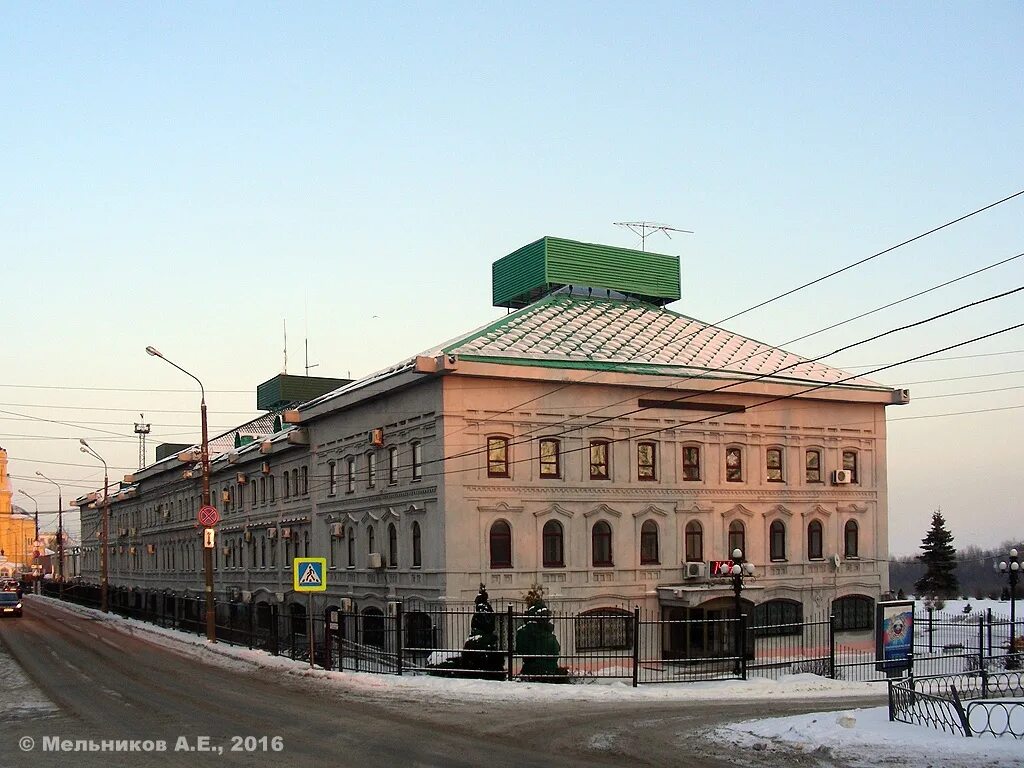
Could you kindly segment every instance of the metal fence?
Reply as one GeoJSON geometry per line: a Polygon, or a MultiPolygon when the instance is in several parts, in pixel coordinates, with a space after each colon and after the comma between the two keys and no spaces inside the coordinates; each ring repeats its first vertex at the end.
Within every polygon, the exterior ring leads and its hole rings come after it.
{"type": "Polygon", "coordinates": [[[992,672],[982,669],[972,673],[924,677],[910,677],[889,683],[889,720],[919,725],[966,737],[992,736],[1024,739],[1024,683],[1020,672],[992,672]]]}
{"type": "MultiPolygon", "coordinates": [[[[260,649],[335,670],[365,672],[587,683],[620,680],[638,684],[772,677],[805,673],[845,680],[882,681],[890,679],[875,658],[874,632],[867,628],[854,632],[841,629],[835,617],[827,614],[790,622],[757,620],[747,616],[680,620],[626,606],[579,613],[548,611],[540,621],[522,602],[508,604],[504,610],[481,616],[473,607],[414,602],[388,604],[390,609],[344,605],[309,615],[302,601],[283,604],[215,601],[215,629],[218,642],[260,649]]],[[[989,613],[967,617],[938,613],[919,619],[910,674],[925,675],[1004,670],[1019,658],[1008,651],[1009,621],[989,613]]],[[[116,588],[109,591],[110,610],[119,615],[202,636],[206,633],[205,599],[200,596],[182,596],[167,592],[116,588]]],[[[98,609],[99,587],[68,583],[63,589],[63,599],[98,609]]],[[[58,597],[58,585],[44,582],[43,594],[58,597]]]]}

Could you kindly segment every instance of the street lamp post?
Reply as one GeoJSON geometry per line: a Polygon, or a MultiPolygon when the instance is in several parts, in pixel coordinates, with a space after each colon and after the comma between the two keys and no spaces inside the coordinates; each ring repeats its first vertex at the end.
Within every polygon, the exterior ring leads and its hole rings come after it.
{"type": "Polygon", "coordinates": [[[1009,653],[1006,660],[1006,669],[1017,669],[1020,665],[1020,660],[1015,651],[1015,614],[1016,588],[1019,578],[1021,566],[1017,548],[1012,548],[1009,553],[1009,562],[1003,561],[999,563],[998,568],[1001,573],[1008,575],[1010,590],[1010,622],[1009,653]]]}
{"type": "MultiPolygon", "coordinates": [[[[199,384],[201,392],[201,453],[202,475],[202,506],[211,506],[210,479],[210,469],[208,435],[207,408],[205,400],[205,389],[201,381],[193,374],[167,358],[153,346],[147,346],[146,351],[148,355],[160,358],[194,380],[199,384]]],[[[205,546],[207,537],[204,537],[203,555],[205,576],[205,594],[207,639],[211,642],[216,642],[213,573],[213,548],[205,546]]]]}
{"type": "Polygon", "coordinates": [[[64,581],[65,577],[64,562],[63,532],[62,515],[63,511],[62,496],[62,489],[60,485],[37,470],[36,475],[57,487],[58,491],[58,529],[57,533],[58,555],[58,585],[61,598],[63,598],[64,581]]]}
{"type": "Polygon", "coordinates": [[[33,575],[36,576],[36,562],[39,558],[38,554],[39,540],[39,509],[37,499],[26,491],[19,489],[18,492],[32,500],[35,506],[34,525],[33,558],[33,575]]]}
{"type": "Polygon", "coordinates": [[[109,613],[108,596],[108,546],[109,524],[109,490],[108,467],[105,461],[84,439],[80,439],[81,451],[100,461],[104,467],[104,494],[102,503],[101,522],[101,547],[100,552],[101,590],[101,610],[109,613]]]}
{"type": "Polygon", "coordinates": [[[737,656],[736,669],[738,675],[743,663],[741,656],[743,652],[741,641],[743,629],[741,618],[742,613],[741,596],[745,578],[753,577],[755,569],[753,564],[744,560],[742,549],[736,548],[731,553],[733,563],[730,570],[735,600],[735,651],[737,656]]]}

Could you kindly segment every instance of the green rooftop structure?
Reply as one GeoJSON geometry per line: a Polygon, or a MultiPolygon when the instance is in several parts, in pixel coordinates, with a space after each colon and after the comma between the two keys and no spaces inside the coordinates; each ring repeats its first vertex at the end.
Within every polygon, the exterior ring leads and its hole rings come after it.
{"type": "Polygon", "coordinates": [[[566,286],[592,289],[599,292],[611,291],[661,307],[681,297],[679,256],[674,256],[546,236],[496,261],[492,266],[492,305],[514,309],[525,307],[541,297],[566,286]]]}
{"type": "Polygon", "coordinates": [[[351,379],[346,379],[280,374],[258,385],[257,392],[257,409],[267,411],[277,411],[293,405],[311,400],[349,383],[351,379]]]}

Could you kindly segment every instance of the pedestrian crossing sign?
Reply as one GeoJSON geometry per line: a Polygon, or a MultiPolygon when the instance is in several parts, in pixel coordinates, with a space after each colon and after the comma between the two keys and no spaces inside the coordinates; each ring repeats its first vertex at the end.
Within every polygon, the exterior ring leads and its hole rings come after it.
{"type": "Polygon", "coordinates": [[[325,558],[302,557],[293,559],[293,587],[296,592],[319,592],[326,591],[327,586],[326,579],[327,562],[325,558]]]}

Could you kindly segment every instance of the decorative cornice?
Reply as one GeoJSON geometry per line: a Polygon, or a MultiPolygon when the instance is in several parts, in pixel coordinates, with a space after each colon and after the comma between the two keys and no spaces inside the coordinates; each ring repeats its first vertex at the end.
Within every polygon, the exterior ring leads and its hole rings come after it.
{"type": "Polygon", "coordinates": [[[794,513],[782,504],[778,504],[767,511],[761,514],[766,518],[777,515],[782,515],[786,517],[792,517],[794,513]]]}
{"type": "Polygon", "coordinates": [[[823,516],[827,518],[832,514],[832,510],[820,504],[816,504],[808,510],[800,514],[804,517],[813,516],[823,516]]]}
{"type": "Polygon", "coordinates": [[[633,517],[637,518],[651,514],[663,517],[667,517],[669,513],[654,505],[649,505],[641,510],[633,513],[633,517]]]}
{"type": "Polygon", "coordinates": [[[524,507],[520,506],[513,507],[504,501],[500,501],[493,506],[478,506],[477,510],[483,513],[506,514],[517,514],[523,512],[524,507]]]}
{"type": "Polygon", "coordinates": [[[737,504],[732,507],[722,512],[721,514],[723,518],[734,516],[738,514],[742,515],[748,518],[752,518],[755,514],[749,509],[741,504],[737,504]]]}
{"type": "Polygon", "coordinates": [[[821,489],[798,490],[794,489],[765,490],[753,487],[747,490],[738,489],[678,487],[674,488],[660,487],[541,486],[535,485],[510,486],[466,485],[462,487],[467,494],[483,498],[498,498],[510,496],[579,497],[629,497],[655,500],[661,505],[670,506],[682,499],[739,499],[749,502],[762,502],[766,501],[791,504],[827,501],[834,502],[839,499],[872,501],[878,499],[879,491],[853,490],[842,490],[827,486],[821,489]]]}
{"type": "Polygon", "coordinates": [[[867,504],[859,504],[855,502],[852,502],[848,504],[837,504],[837,511],[841,513],[847,513],[845,514],[855,513],[859,514],[867,512],[868,508],[867,504]]]}
{"type": "Polygon", "coordinates": [[[583,514],[584,518],[589,518],[600,513],[603,513],[616,518],[620,518],[622,513],[604,504],[600,504],[600,505],[583,514]]]}
{"type": "Polygon", "coordinates": [[[689,506],[685,507],[677,504],[676,513],[699,514],[705,514],[713,512],[714,508],[712,504],[704,503],[693,501],[689,506]]]}
{"type": "Polygon", "coordinates": [[[553,514],[558,514],[570,519],[574,516],[574,512],[571,511],[564,508],[557,503],[555,503],[545,508],[537,511],[533,513],[535,517],[541,517],[553,514]]]}

